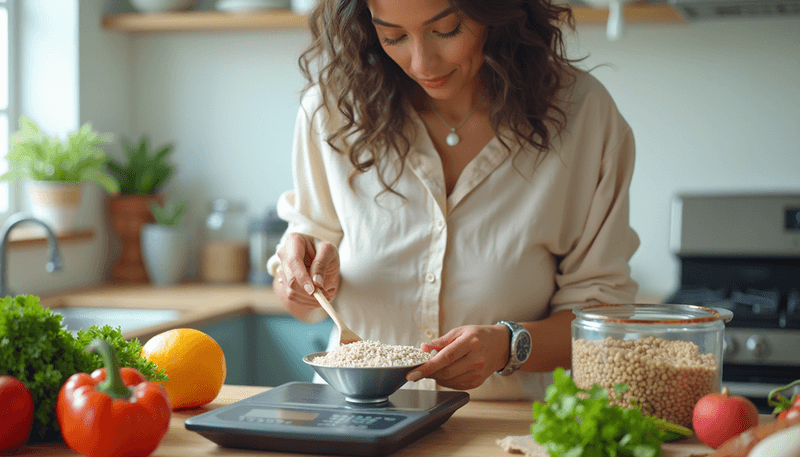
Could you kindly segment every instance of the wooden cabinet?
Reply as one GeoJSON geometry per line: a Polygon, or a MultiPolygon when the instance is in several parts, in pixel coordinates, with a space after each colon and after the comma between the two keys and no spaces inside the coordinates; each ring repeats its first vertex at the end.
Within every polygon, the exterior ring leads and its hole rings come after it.
{"type": "MultiPolygon", "coordinates": [[[[237,14],[215,11],[192,11],[146,14],[129,13],[103,16],[101,25],[105,30],[130,33],[144,33],[174,31],[258,30],[294,28],[303,28],[307,26],[307,17],[288,10],[271,10],[237,14]]],[[[625,18],[630,22],[687,22],[686,18],[667,3],[643,1],[625,5],[625,18]]],[[[605,22],[608,17],[608,9],[598,9],[586,6],[574,6],[573,10],[578,23],[605,22]]]]}

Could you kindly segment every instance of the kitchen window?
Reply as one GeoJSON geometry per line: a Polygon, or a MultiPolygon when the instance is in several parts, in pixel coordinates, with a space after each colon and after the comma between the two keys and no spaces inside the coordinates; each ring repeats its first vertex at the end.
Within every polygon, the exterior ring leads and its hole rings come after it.
{"type": "MultiPolygon", "coordinates": [[[[16,70],[15,59],[16,53],[14,1],[0,0],[0,174],[7,172],[9,167],[6,157],[8,152],[11,123],[16,117],[15,106],[15,76],[16,70]]],[[[0,215],[6,215],[17,208],[12,200],[14,195],[12,184],[6,181],[0,181],[0,215]]]]}

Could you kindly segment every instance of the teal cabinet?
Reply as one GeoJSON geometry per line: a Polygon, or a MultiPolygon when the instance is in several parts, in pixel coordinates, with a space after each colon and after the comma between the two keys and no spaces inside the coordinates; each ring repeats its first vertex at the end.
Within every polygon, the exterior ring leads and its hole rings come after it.
{"type": "Polygon", "coordinates": [[[199,327],[198,330],[202,331],[212,337],[221,347],[225,356],[226,366],[226,375],[225,384],[240,385],[255,385],[256,375],[253,362],[255,358],[255,348],[252,343],[255,331],[255,314],[248,314],[243,316],[223,320],[199,327]]]}
{"type": "Polygon", "coordinates": [[[316,324],[306,324],[288,315],[263,315],[249,313],[242,316],[224,319],[198,328],[219,343],[225,355],[226,363],[226,384],[274,387],[292,381],[311,381],[315,372],[302,361],[302,357],[311,353],[324,351],[334,323],[329,319],[316,324]]]}
{"type": "Polygon", "coordinates": [[[256,375],[255,379],[256,385],[274,387],[290,381],[311,381],[315,372],[302,361],[302,357],[308,354],[325,350],[334,323],[329,318],[316,324],[308,324],[286,315],[263,315],[258,317],[255,335],[256,347],[256,358],[254,363],[256,375]]]}

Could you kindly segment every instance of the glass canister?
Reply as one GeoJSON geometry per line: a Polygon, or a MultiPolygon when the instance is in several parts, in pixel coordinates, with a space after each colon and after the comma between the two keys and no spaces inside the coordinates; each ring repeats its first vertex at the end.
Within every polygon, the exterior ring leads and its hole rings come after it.
{"type": "Polygon", "coordinates": [[[248,216],[244,202],[222,199],[216,199],[211,202],[205,222],[201,261],[201,276],[204,281],[218,283],[233,283],[246,282],[249,268],[248,237],[248,216]]]}
{"type": "Polygon", "coordinates": [[[611,403],[623,407],[641,407],[646,414],[691,428],[694,405],[702,396],[720,390],[725,322],[729,321],[733,315],[729,310],[677,304],[633,305],[598,304],[581,307],[573,311],[576,316],[572,323],[572,362],[571,374],[578,388],[588,389],[597,384],[610,392],[611,403]],[[615,384],[627,384],[628,390],[616,397],[614,388],[615,384]]]}
{"type": "Polygon", "coordinates": [[[273,278],[267,270],[267,262],[271,256],[275,254],[278,245],[284,233],[288,227],[288,223],[279,217],[275,207],[269,207],[265,215],[251,219],[249,228],[250,234],[250,265],[249,282],[254,285],[272,285],[273,278]]]}

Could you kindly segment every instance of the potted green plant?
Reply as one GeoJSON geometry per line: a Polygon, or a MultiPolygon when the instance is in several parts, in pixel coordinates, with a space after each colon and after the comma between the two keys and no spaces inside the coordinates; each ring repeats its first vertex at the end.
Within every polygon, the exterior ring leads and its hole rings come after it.
{"type": "Polygon", "coordinates": [[[164,286],[174,284],[181,280],[185,272],[188,260],[189,248],[189,235],[182,223],[189,203],[184,200],[177,202],[169,200],[162,205],[155,203],[151,205],[151,211],[156,223],[144,224],[141,231],[141,246],[144,263],[151,283],[157,286],[164,286]]]}
{"type": "Polygon", "coordinates": [[[80,210],[83,191],[85,183],[98,183],[110,193],[115,194],[119,189],[118,182],[104,169],[107,157],[101,146],[110,143],[113,137],[110,133],[99,133],[94,131],[88,122],[70,134],[64,142],[41,131],[38,125],[23,115],[19,118],[19,130],[10,136],[10,146],[7,158],[10,168],[8,172],[0,176],[3,180],[24,182],[32,214],[50,224],[54,231],[68,231],[75,228],[80,210]]]}
{"type": "Polygon", "coordinates": [[[150,140],[143,135],[137,143],[132,143],[123,138],[122,143],[126,158],[125,162],[107,158],[106,166],[119,185],[119,193],[109,199],[108,206],[111,223],[122,244],[122,250],[111,271],[112,279],[115,283],[127,284],[148,282],[148,276],[142,260],[141,247],[141,229],[143,225],[154,222],[154,217],[150,208],[154,203],[163,204],[164,198],[158,192],[173,174],[176,168],[167,160],[175,148],[171,143],[155,149],[151,148],[150,140]]]}

